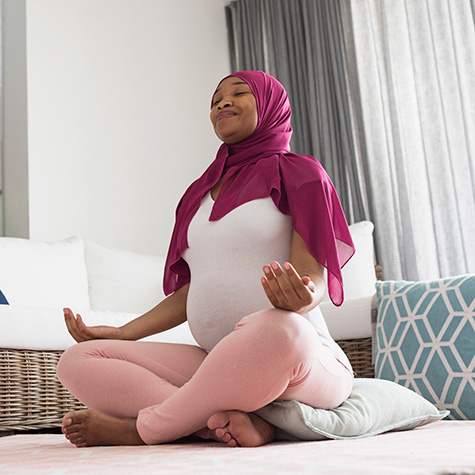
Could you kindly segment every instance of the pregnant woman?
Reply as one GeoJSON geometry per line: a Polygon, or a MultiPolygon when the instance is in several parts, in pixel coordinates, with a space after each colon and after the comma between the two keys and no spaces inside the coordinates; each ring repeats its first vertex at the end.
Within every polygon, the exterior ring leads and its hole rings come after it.
{"type": "Polygon", "coordinates": [[[294,399],[314,407],[328,409],[337,407],[350,395],[354,375],[347,357],[331,337],[318,306],[325,293],[324,267],[327,271],[328,294],[334,303],[339,306],[343,300],[341,269],[355,251],[340,203],[329,177],[315,158],[290,153],[291,111],[286,91],[276,79],[260,71],[245,71],[232,74],[219,83],[212,97],[210,120],[222,144],[209,168],[186,191],[179,203],[164,274],[165,299],[150,311],[121,327],[89,327],[69,309],[65,309],[65,319],[69,331],[78,343],[63,354],[57,369],[59,379],[88,409],[65,414],[63,421],[63,433],[75,446],[108,445],[160,444],[191,435],[221,441],[231,446],[257,446],[274,441],[275,428],[252,412],[276,400],[294,399]],[[187,321],[199,346],[136,341],[187,321]]]}

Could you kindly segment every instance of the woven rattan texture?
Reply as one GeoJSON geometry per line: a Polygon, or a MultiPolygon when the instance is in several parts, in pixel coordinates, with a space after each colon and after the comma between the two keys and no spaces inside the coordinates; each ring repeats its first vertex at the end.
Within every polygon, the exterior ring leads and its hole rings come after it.
{"type": "Polygon", "coordinates": [[[56,366],[62,351],[47,351],[4,349],[0,349],[0,431],[41,429],[61,426],[61,420],[66,412],[84,407],[61,385],[56,376],[56,366]]]}
{"type": "Polygon", "coordinates": [[[374,378],[374,368],[372,364],[372,338],[361,338],[363,339],[343,340],[338,341],[338,343],[347,355],[351,363],[357,378],[374,378]]]}

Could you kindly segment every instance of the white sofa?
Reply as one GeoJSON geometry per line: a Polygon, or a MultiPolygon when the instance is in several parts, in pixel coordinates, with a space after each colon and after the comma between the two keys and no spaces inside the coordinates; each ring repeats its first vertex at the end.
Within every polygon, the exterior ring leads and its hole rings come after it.
{"type": "MultiPolygon", "coordinates": [[[[73,402],[73,398],[61,387],[54,374],[55,365],[62,351],[75,343],[67,331],[63,318],[63,308],[68,307],[81,314],[87,325],[101,324],[119,326],[151,308],[164,298],[162,281],[164,258],[105,247],[76,237],[49,243],[13,238],[0,238],[0,290],[9,304],[0,304],[0,371],[5,376],[0,385],[0,430],[50,427],[60,425],[60,416],[73,402]],[[38,394],[34,393],[38,384],[45,386],[38,394]],[[65,399],[59,404],[58,390],[65,399]],[[39,408],[31,409],[33,398],[39,408]],[[45,403],[43,399],[51,396],[51,402],[45,403]],[[18,392],[19,403],[12,394],[18,392]]],[[[326,298],[320,306],[335,340],[366,339],[371,338],[370,307],[376,279],[374,269],[372,223],[362,222],[349,226],[358,252],[343,270],[346,301],[338,309],[326,298]]],[[[196,344],[186,322],[175,328],[147,340],[196,344]]]]}

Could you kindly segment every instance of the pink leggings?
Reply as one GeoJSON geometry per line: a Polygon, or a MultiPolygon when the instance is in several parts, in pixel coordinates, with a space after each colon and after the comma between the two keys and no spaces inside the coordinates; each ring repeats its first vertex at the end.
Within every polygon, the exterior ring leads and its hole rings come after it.
{"type": "Polygon", "coordinates": [[[321,343],[316,332],[308,321],[295,313],[276,309],[254,313],[242,319],[231,333],[221,340],[209,354],[197,346],[165,343],[107,340],[92,340],[75,345],[64,352],[58,364],[57,373],[60,380],[74,396],[90,408],[116,417],[137,419],[137,430],[144,443],[151,444],[169,442],[194,433],[206,427],[208,419],[217,412],[232,410],[252,412],[277,399],[295,399],[312,406],[327,409],[337,407],[350,395],[353,376],[321,343]]]}

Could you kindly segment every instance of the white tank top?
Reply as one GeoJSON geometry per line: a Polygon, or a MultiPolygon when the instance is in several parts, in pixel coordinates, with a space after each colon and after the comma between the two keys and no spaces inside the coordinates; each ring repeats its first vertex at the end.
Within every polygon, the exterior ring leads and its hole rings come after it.
{"type": "MultiPolygon", "coordinates": [[[[293,229],[291,217],[280,212],[270,197],[254,200],[239,206],[217,221],[208,221],[214,203],[209,192],[204,198],[188,229],[188,249],[184,252],[183,257],[190,268],[191,278],[187,301],[187,317],[192,334],[202,348],[209,351],[223,338],[233,331],[234,327],[243,317],[261,310],[273,308],[264,291],[260,280],[263,275],[262,267],[274,260],[283,263],[290,260],[290,253],[293,229]]],[[[309,319],[324,345],[347,367],[351,370],[351,365],[342,349],[336,344],[330,335],[319,307],[302,316],[309,319]]]]}

